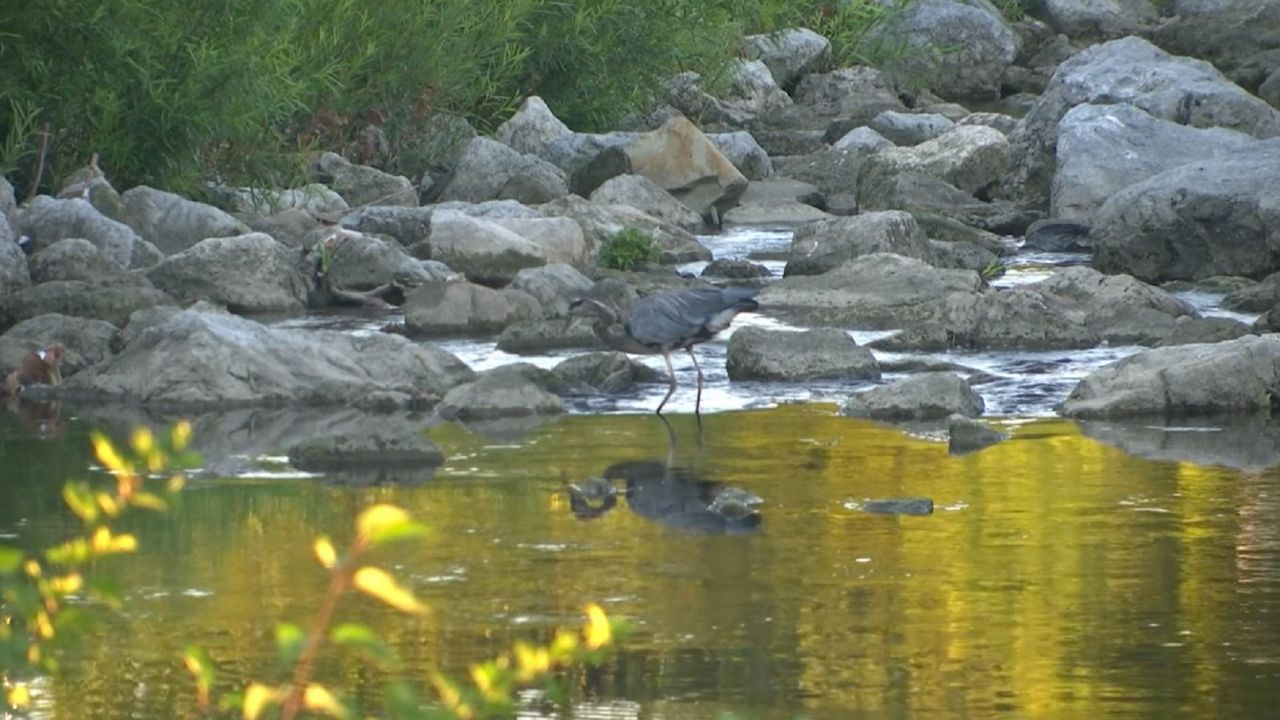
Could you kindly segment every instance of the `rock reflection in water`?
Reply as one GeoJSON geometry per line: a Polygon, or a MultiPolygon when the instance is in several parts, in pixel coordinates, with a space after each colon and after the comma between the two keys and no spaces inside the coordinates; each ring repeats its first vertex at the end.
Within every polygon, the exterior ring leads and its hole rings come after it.
{"type": "Polygon", "coordinates": [[[695,468],[675,465],[675,441],[673,429],[668,425],[669,443],[667,457],[663,459],[622,461],[608,466],[600,477],[594,477],[566,486],[571,511],[581,520],[597,519],[615,508],[621,494],[632,512],[674,529],[709,534],[758,532],[762,522],[757,510],[763,499],[747,490],[709,479],[695,468]]]}
{"type": "Polygon", "coordinates": [[[1122,421],[1082,421],[1077,423],[1085,436],[1120,449],[1131,455],[1154,460],[1175,461],[1248,470],[1260,470],[1280,464],[1280,423],[1261,416],[1247,417],[1222,417],[1181,419],[1137,419],[1122,421]]]}

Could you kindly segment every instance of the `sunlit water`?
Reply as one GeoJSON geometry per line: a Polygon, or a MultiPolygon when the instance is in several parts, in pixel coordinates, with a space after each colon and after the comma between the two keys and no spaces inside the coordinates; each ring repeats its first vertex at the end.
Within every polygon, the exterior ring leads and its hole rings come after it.
{"type": "MultiPolygon", "coordinates": [[[[651,413],[665,385],[627,396],[570,398],[571,415],[500,436],[444,422],[424,425],[447,459],[443,468],[414,470],[399,483],[370,487],[288,466],[286,445],[340,421],[287,411],[244,411],[196,418],[196,442],[206,461],[169,515],[130,520],[143,546],[139,555],[104,564],[126,590],[126,602],[67,659],[65,676],[35,679],[37,718],[165,718],[194,716],[194,688],[179,659],[185,643],[202,644],[219,663],[221,691],[240,689],[249,680],[283,681],[271,639],[276,621],[308,622],[326,582],[310,553],[310,539],[325,533],[341,544],[360,509],[378,501],[402,505],[432,528],[429,541],[388,551],[379,560],[433,607],[426,619],[409,619],[354,597],[340,607],[342,618],[368,623],[389,639],[419,686],[436,669],[464,678],[469,665],[507,650],[515,640],[546,642],[556,627],[576,625],[588,600],[631,622],[636,632],[600,671],[573,675],[574,717],[714,720],[729,712],[740,718],[1272,718],[1280,695],[1280,472],[1273,443],[1222,454],[1215,426],[1116,430],[1045,417],[1080,376],[1137,348],[1031,353],[952,353],[933,355],[995,376],[977,388],[1011,441],[959,458],[928,434],[837,417],[833,405],[860,387],[842,383],[766,384],[728,382],[723,338],[697,349],[708,383],[701,431],[692,419],[693,392],[675,395],[672,434],[651,413]],[[617,477],[619,467],[644,468],[612,510],[575,514],[565,486],[601,476],[617,477]],[[756,525],[727,523],[699,511],[695,501],[725,486],[761,498],[756,525]],[[865,499],[928,497],[936,510],[927,516],[877,516],[858,510],[865,499]],[[1201,456],[1243,471],[1178,461],[1201,456]]],[[[167,418],[68,406],[46,417],[0,413],[0,542],[35,550],[56,543],[77,529],[60,500],[60,480],[93,475],[87,429],[105,425],[120,437],[131,424],[167,418]]],[[[328,654],[319,676],[375,709],[379,673],[340,653],[328,654]]],[[[548,368],[573,353],[509,356],[485,338],[441,342],[478,370],[522,360],[548,368]]],[[[785,247],[786,234],[743,232],[709,241],[718,257],[770,255],[785,247]]],[[[385,321],[335,315],[289,320],[283,325],[374,332],[385,321]]],[[[1049,272],[1053,257],[1021,256],[1001,283],[1031,282],[1049,272]]],[[[785,328],[764,310],[734,323],[785,328]]],[[[1216,297],[1183,295],[1206,311],[1216,312],[1216,297]]],[[[521,717],[547,717],[537,695],[521,717]]],[[[680,382],[691,389],[692,369],[679,362],[680,382]]],[[[878,354],[886,362],[922,356],[878,354]]]]}

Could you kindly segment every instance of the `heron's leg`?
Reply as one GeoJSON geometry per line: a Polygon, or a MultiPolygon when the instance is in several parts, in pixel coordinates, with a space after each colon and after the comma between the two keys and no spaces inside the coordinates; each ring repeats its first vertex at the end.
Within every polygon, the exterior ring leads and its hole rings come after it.
{"type": "Polygon", "coordinates": [[[663,356],[667,366],[669,375],[669,388],[668,392],[659,405],[655,412],[660,415],[662,409],[675,391],[677,386],[677,382],[674,374],[674,370],[669,352],[663,351],[663,356]]]}
{"type": "Polygon", "coordinates": [[[700,418],[700,403],[703,380],[703,375],[691,346],[685,348],[691,359],[696,370],[697,384],[697,390],[695,408],[695,415],[700,418]]]}

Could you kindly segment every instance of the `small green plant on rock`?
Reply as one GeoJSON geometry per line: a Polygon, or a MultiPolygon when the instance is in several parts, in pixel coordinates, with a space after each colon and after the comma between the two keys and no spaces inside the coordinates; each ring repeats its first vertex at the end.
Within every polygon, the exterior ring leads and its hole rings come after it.
{"type": "Polygon", "coordinates": [[[616,233],[606,241],[601,248],[599,256],[599,264],[606,268],[624,271],[628,271],[645,264],[656,262],[661,258],[661,251],[651,236],[635,228],[626,228],[616,233]]]}

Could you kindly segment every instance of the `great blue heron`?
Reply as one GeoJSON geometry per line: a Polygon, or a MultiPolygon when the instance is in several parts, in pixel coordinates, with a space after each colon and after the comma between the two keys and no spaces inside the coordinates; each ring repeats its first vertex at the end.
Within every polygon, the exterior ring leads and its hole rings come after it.
{"type": "Polygon", "coordinates": [[[697,374],[697,396],[694,413],[699,416],[703,376],[692,349],[693,345],[706,341],[728,327],[737,313],[759,309],[759,304],[753,299],[759,292],[757,288],[733,287],[724,289],[714,288],[686,289],[650,295],[634,303],[619,332],[616,328],[620,319],[611,308],[595,300],[580,298],[569,303],[570,312],[585,309],[595,315],[594,333],[610,348],[633,354],[662,354],[669,372],[669,389],[656,411],[658,415],[675,391],[677,384],[670,355],[673,350],[683,349],[689,354],[697,374]]]}

